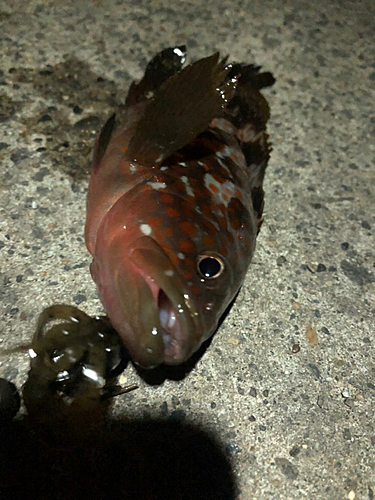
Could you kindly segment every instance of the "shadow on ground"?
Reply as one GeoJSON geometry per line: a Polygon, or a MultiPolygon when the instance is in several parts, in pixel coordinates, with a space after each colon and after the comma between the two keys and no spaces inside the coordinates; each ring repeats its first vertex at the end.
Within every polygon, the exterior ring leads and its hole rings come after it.
{"type": "Polygon", "coordinates": [[[58,432],[49,433],[30,428],[30,423],[25,419],[12,422],[6,429],[3,425],[0,452],[0,497],[9,499],[18,498],[58,499],[77,498],[101,499],[188,500],[197,499],[234,500],[236,490],[230,463],[215,438],[194,426],[177,421],[147,420],[133,421],[113,420],[89,434],[85,435],[85,422],[82,421],[82,434],[73,439],[71,433],[58,432]]]}

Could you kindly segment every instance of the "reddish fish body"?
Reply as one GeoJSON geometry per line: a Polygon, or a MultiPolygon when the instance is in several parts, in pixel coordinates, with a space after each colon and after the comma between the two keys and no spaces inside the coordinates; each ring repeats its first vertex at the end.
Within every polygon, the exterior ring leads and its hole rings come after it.
{"type": "Polygon", "coordinates": [[[148,65],[143,80],[131,85],[125,105],[104,127],[97,141],[87,203],[86,244],[93,258],[91,271],[110,321],[119,333],[135,362],[150,368],[162,363],[178,364],[188,359],[215,330],[221,316],[240,288],[254,252],[256,236],[262,221],[263,197],[262,182],[270,151],[265,130],[270,108],[258,89],[272,84],[274,80],[270,73],[259,73],[259,68],[237,64],[228,65],[216,54],[183,68],[185,49],[181,47],[162,51],[148,65]]]}

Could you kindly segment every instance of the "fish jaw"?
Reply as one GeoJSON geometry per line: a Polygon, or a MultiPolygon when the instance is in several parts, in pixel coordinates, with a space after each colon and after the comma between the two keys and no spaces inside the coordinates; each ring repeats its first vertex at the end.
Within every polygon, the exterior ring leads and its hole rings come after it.
{"type": "Polygon", "coordinates": [[[124,246],[124,239],[115,239],[106,250],[105,259],[101,260],[99,252],[91,267],[93,278],[97,283],[101,300],[114,327],[120,335],[134,362],[142,367],[150,369],[162,364],[175,365],[180,364],[190,358],[206,338],[203,334],[205,330],[201,324],[200,317],[188,292],[184,286],[170,260],[162,248],[151,237],[143,236],[130,245],[124,246]],[[123,265],[119,266],[119,259],[122,259],[123,265]]]}

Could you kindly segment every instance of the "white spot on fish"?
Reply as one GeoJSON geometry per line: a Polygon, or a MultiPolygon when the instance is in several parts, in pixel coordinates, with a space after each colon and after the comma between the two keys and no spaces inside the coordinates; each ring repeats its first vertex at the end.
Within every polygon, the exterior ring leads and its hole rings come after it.
{"type": "Polygon", "coordinates": [[[186,188],[186,193],[190,196],[195,196],[193,191],[190,185],[188,178],[185,176],[181,176],[181,179],[184,184],[186,188]]]}
{"type": "Polygon", "coordinates": [[[187,164],[184,162],[179,162],[178,165],[185,167],[187,167],[187,164]]]}
{"type": "Polygon", "coordinates": [[[234,149],[228,146],[226,146],[224,147],[222,152],[225,157],[231,157],[232,153],[233,155],[234,149]]]}
{"type": "Polygon", "coordinates": [[[141,224],[140,227],[141,232],[146,235],[150,235],[152,233],[152,229],[150,225],[146,224],[141,224]]]}
{"type": "Polygon", "coordinates": [[[179,252],[177,255],[180,260],[184,260],[185,259],[185,255],[183,253],[179,252]]]}
{"type": "Polygon", "coordinates": [[[207,173],[204,176],[204,182],[205,186],[212,194],[216,194],[215,191],[212,190],[211,186],[214,186],[218,188],[219,192],[220,192],[222,188],[222,184],[215,179],[211,174],[207,173]]]}
{"type": "Polygon", "coordinates": [[[152,331],[152,335],[157,335],[158,332],[156,327],[153,327],[152,331]]]}
{"type": "Polygon", "coordinates": [[[211,174],[207,173],[204,176],[204,181],[205,187],[211,192],[212,196],[216,203],[221,204],[228,206],[228,201],[234,194],[235,189],[234,185],[231,181],[227,180],[225,182],[221,183],[214,178],[211,174]],[[217,192],[211,188],[213,187],[217,188],[217,192]]]}
{"type": "Polygon", "coordinates": [[[160,171],[164,171],[168,170],[169,167],[167,166],[162,166],[160,169],[160,171]]]}
{"type": "Polygon", "coordinates": [[[172,270],[166,270],[165,273],[165,275],[170,277],[174,276],[174,271],[172,270]]]}
{"type": "Polygon", "coordinates": [[[221,166],[221,167],[225,169],[229,176],[231,173],[228,167],[225,162],[218,158],[217,160],[218,162],[221,166]]]}
{"type": "Polygon", "coordinates": [[[165,189],[167,186],[165,182],[147,182],[147,186],[148,185],[154,189],[158,190],[159,189],[165,189]]]}
{"type": "Polygon", "coordinates": [[[238,131],[238,138],[243,141],[246,142],[256,142],[262,134],[262,132],[260,132],[256,133],[255,129],[253,125],[254,124],[247,124],[238,131]]]}

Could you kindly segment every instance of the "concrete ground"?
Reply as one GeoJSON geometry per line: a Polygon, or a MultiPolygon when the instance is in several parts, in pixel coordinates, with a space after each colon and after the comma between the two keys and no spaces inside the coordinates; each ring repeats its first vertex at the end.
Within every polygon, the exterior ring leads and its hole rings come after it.
{"type": "MultiPolygon", "coordinates": [[[[102,311],[88,268],[90,260],[83,238],[88,170],[95,136],[106,118],[124,98],[130,81],[140,77],[149,58],[163,47],[186,44],[192,58],[203,57],[218,49],[233,60],[258,63],[277,77],[277,84],[266,92],[272,111],[269,131],[274,147],[266,178],[266,218],[259,237],[256,254],[245,283],[231,311],[203,357],[186,379],[148,386],[130,366],[124,373],[122,383],[137,382],[141,389],[116,399],[115,412],[129,417],[176,418],[211,432],[222,446],[234,472],[239,499],[374,499],[375,490],[375,360],[375,269],[374,61],[375,7],[373,0],[349,1],[199,1],[17,0],[0,2],[0,128],[1,194],[0,199],[1,345],[4,350],[30,340],[41,309],[56,303],[74,304],[92,315],[102,311]]],[[[21,386],[28,371],[28,355],[24,352],[0,357],[0,375],[21,386]]]]}

